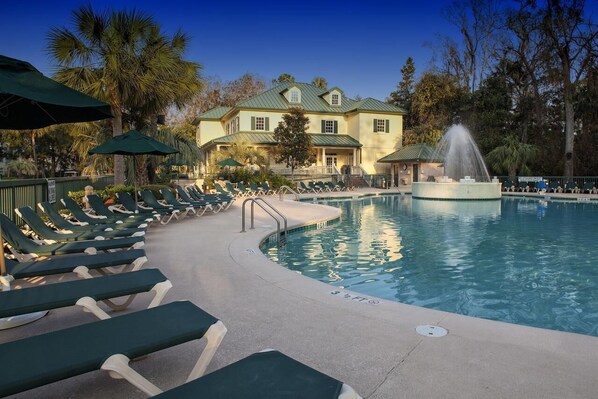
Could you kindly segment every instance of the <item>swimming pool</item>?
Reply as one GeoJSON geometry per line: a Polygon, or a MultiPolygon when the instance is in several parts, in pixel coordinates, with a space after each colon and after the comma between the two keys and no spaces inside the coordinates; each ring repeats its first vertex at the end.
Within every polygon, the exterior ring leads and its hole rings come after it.
{"type": "Polygon", "coordinates": [[[466,315],[538,327],[598,336],[598,205],[595,201],[582,203],[506,198],[496,201],[436,201],[394,195],[355,200],[335,200],[322,202],[342,209],[342,221],[329,227],[290,235],[285,246],[266,245],[263,252],[277,263],[308,276],[339,287],[395,301],[466,315]]]}

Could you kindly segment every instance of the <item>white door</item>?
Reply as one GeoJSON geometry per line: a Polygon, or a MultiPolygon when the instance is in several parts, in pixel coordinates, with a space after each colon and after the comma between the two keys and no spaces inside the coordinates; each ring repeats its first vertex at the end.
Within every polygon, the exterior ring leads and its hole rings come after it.
{"type": "Polygon", "coordinates": [[[327,155],[326,158],[326,173],[331,174],[335,173],[334,166],[337,166],[337,156],[335,155],[327,155]]]}

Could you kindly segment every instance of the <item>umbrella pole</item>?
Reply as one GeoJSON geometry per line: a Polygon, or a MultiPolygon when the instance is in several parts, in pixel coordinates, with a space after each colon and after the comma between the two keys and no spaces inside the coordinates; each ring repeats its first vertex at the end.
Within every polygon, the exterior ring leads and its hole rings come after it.
{"type": "Polygon", "coordinates": [[[134,172],[133,170],[134,176],[134,182],[135,200],[135,213],[138,213],[138,192],[137,188],[136,161],[136,155],[133,155],[133,166],[134,172]]]}
{"type": "Polygon", "coordinates": [[[1,276],[5,276],[7,274],[5,261],[4,248],[4,243],[3,239],[2,228],[0,224],[0,248],[1,252],[0,261],[0,274],[1,276]]]}

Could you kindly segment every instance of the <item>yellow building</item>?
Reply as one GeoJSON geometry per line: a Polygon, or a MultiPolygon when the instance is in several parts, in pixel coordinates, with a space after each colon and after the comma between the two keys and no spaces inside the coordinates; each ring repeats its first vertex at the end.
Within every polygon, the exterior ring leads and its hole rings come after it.
{"type": "MultiPolygon", "coordinates": [[[[402,138],[403,110],[381,101],[370,98],[357,101],[346,97],[340,88],[321,89],[309,83],[282,83],[263,93],[238,103],[232,107],[218,107],[198,116],[197,141],[205,156],[206,168],[210,165],[212,153],[236,142],[243,142],[256,147],[271,148],[277,144],[274,138],[274,130],[282,120],[282,116],[292,107],[301,107],[310,121],[308,130],[317,153],[317,163],[306,169],[316,174],[340,174],[343,166],[349,166],[360,174],[389,173],[388,164],[378,162],[378,160],[400,148],[402,138]]],[[[276,164],[271,160],[270,168],[280,173],[285,173],[285,165],[276,164]]]]}

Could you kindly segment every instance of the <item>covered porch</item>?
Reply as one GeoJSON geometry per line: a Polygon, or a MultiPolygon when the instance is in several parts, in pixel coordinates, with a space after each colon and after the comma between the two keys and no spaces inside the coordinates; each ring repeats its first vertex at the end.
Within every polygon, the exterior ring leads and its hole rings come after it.
{"type": "MultiPolygon", "coordinates": [[[[329,134],[309,133],[317,161],[309,167],[294,170],[295,175],[319,176],[324,175],[337,175],[346,173],[347,167],[356,167],[360,165],[361,157],[361,143],[349,135],[337,134],[329,134]]],[[[275,162],[272,152],[277,143],[272,133],[241,132],[221,137],[205,144],[202,148],[204,152],[204,169],[208,170],[211,163],[211,156],[214,152],[218,152],[236,143],[242,143],[249,147],[262,148],[268,152],[268,166],[273,172],[284,175],[291,175],[291,170],[284,164],[275,162]]]]}
{"type": "Polygon", "coordinates": [[[380,159],[378,162],[390,164],[390,187],[409,186],[414,182],[431,181],[443,176],[444,170],[442,160],[434,147],[427,144],[414,144],[403,147],[399,150],[380,159]]]}

